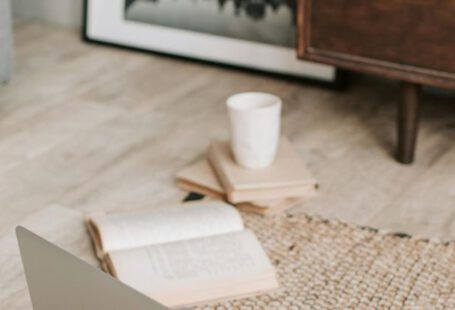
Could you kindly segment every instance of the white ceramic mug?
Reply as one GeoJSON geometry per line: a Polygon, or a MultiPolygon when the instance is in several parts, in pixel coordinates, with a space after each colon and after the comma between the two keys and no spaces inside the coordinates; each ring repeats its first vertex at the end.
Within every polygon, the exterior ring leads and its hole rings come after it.
{"type": "Polygon", "coordinates": [[[282,102],[280,98],[271,94],[259,92],[248,92],[236,94],[227,99],[226,104],[228,109],[230,124],[230,136],[231,146],[236,162],[240,165],[247,168],[261,168],[269,166],[273,161],[275,157],[280,137],[280,130],[281,110],[282,102]]]}

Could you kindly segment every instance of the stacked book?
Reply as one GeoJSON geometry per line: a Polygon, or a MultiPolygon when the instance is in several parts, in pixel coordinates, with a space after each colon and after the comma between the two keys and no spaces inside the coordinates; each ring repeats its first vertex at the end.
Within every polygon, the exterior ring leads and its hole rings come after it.
{"type": "Polygon", "coordinates": [[[289,141],[283,137],[280,141],[275,160],[270,166],[260,169],[250,169],[239,166],[235,161],[227,141],[218,141],[211,143],[208,150],[207,158],[188,166],[177,173],[177,185],[187,191],[201,194],[210,197],[222,199],[245,211],[266,215],[274,214],[293,207],[303,200],[316,194],[318,187],[318,183],[309,171],[301,155],[294,149],[289,141]]]}

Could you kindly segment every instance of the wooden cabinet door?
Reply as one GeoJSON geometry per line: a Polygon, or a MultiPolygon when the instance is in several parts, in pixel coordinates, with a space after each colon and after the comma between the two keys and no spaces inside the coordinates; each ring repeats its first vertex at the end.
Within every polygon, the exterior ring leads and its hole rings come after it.
{"type": "Polygon", "coordinates": [[[298,15],[298,28],[299,32],[298,53],[301,58],[329,64],[344,68],[382,75],[415,83],[431,85],[448,88],[455,88],[455,0],[299,0],[298,15]]]}

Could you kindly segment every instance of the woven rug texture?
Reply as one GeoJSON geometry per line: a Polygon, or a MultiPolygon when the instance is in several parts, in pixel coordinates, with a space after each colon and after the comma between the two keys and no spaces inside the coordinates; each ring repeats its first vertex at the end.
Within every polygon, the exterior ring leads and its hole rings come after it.
{"type": "Polygon", "coordinates": [[[231,309],[288,309],[293,310],[304,309],[455,309],[455,243],[444,243],[434,240],[423,240],[400,234],[392,234],[335,221],[324,220],[303,215],[289,216],[262,217],[250,214],[242,214],[247,228],[254,231],[277,270],[280,284],[280,290],[258,296],[198,306],[196,309],[214,309],[218,310],[231,309]]]}

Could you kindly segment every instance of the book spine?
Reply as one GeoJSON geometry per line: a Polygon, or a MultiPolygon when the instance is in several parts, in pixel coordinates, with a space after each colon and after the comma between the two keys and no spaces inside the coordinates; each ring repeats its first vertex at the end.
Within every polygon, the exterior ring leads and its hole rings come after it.
{"type": "Polygon", "coordinates": [[[239,203],[258,200],[276,199],[295,198],[306,198],[310,197],[315,196],[317,192],[314,185],[303,185],[301,186],[297,186],[282,188],[259,189],[248,191],[250,190],[237,191],[233,192],[228,198],[231,203],[239,203]]]}

